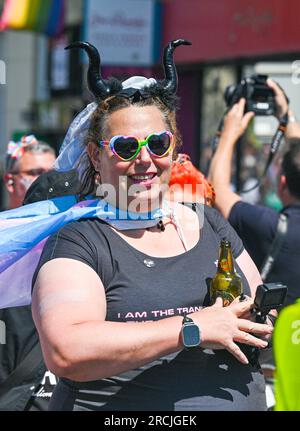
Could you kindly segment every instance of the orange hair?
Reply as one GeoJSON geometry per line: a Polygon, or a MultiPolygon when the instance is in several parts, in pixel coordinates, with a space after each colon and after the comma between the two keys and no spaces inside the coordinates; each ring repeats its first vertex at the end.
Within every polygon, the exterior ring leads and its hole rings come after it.
{"type": "Polygon", "coordinates": [[[203,199],[205,204],[208,205],[213,206],[215,201],[215,192],[212,185],[206,178],[192,163],[189,156],[187,154],[179,153],[177,158],[173,164],[169,186],[175,185],[179,185],[183,191],[185,185],[190,185],[192,193],[194,198],[199,197],[203,199]]]}

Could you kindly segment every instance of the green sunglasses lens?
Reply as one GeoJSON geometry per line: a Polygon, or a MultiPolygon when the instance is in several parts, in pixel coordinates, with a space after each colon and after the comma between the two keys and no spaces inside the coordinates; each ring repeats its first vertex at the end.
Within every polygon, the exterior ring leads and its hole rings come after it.
{"type": "Polygon", "coordinates": [[[125,160],[129,160],[134,156],[137,151],[139,147],[139,143],[138,142],[135,138],[131,137],[119,137],[115,140],[114,145],[114,150],[117,155],[121,158],[125,160]]]}
{"type": "Polygon", "coordinates": [[[163,133],[158,135],[155,134],[151,135],[148,139],[148,146],[150,150],[154,155],[158,156],[162,156],[169,150],[171,143],[171,139],[168,133],[163,133]]]}

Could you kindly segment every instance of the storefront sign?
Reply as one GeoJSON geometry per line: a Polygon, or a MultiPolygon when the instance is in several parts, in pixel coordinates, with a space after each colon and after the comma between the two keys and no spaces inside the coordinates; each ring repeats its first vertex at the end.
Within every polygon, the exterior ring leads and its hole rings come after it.
{"type": "Polygon", "coordinates": [[[160,45],[160,15],[161,6],[156,0],[88,0],[87,2],[85,17],[85,39],[97,47],[101,54],[101,64],[105,65],[126,66],[150,66],[156,63],[158,58],[160,45]]]}
{"type": "Polygon", "coordinates": [[[192,42],[192,49],[182,49],[176,52],[176,63],[194,63],[208,61],[250,57],[299,52],[300,36],[300,28],[299,24],[300,6],[299,0],[280,1],[268,0],[228,0],[224,1],[198,0],[172,0],[164,3],[164,45],[171,39],[178,38],[178,34],[192,42]]]}

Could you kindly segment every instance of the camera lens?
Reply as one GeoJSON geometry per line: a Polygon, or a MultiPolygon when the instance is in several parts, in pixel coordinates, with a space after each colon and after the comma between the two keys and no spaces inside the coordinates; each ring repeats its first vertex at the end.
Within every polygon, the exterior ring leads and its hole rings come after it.
{"type": "Polygon", "coordinates": [[[231,106],[233,98],[234,93],[236,89],[237,88],[233,85],[229,85],[231,86],[227,86],[224,93],[224,98],[225,102],[228,107],[231,106]]]}

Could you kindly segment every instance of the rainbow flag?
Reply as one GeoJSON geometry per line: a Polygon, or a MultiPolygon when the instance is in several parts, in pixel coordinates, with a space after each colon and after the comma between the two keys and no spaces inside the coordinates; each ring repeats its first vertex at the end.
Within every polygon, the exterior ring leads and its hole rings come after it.
{"type": "Polygon", "coordinates": [[[39,32],[51,36],[56,36],[60,34],[63,28],[64,22],[65,0],[5,0],[3,11],[0,20],[0,31],[4,31],[9,29],[18,30],[26,30],[39,32]]]}

